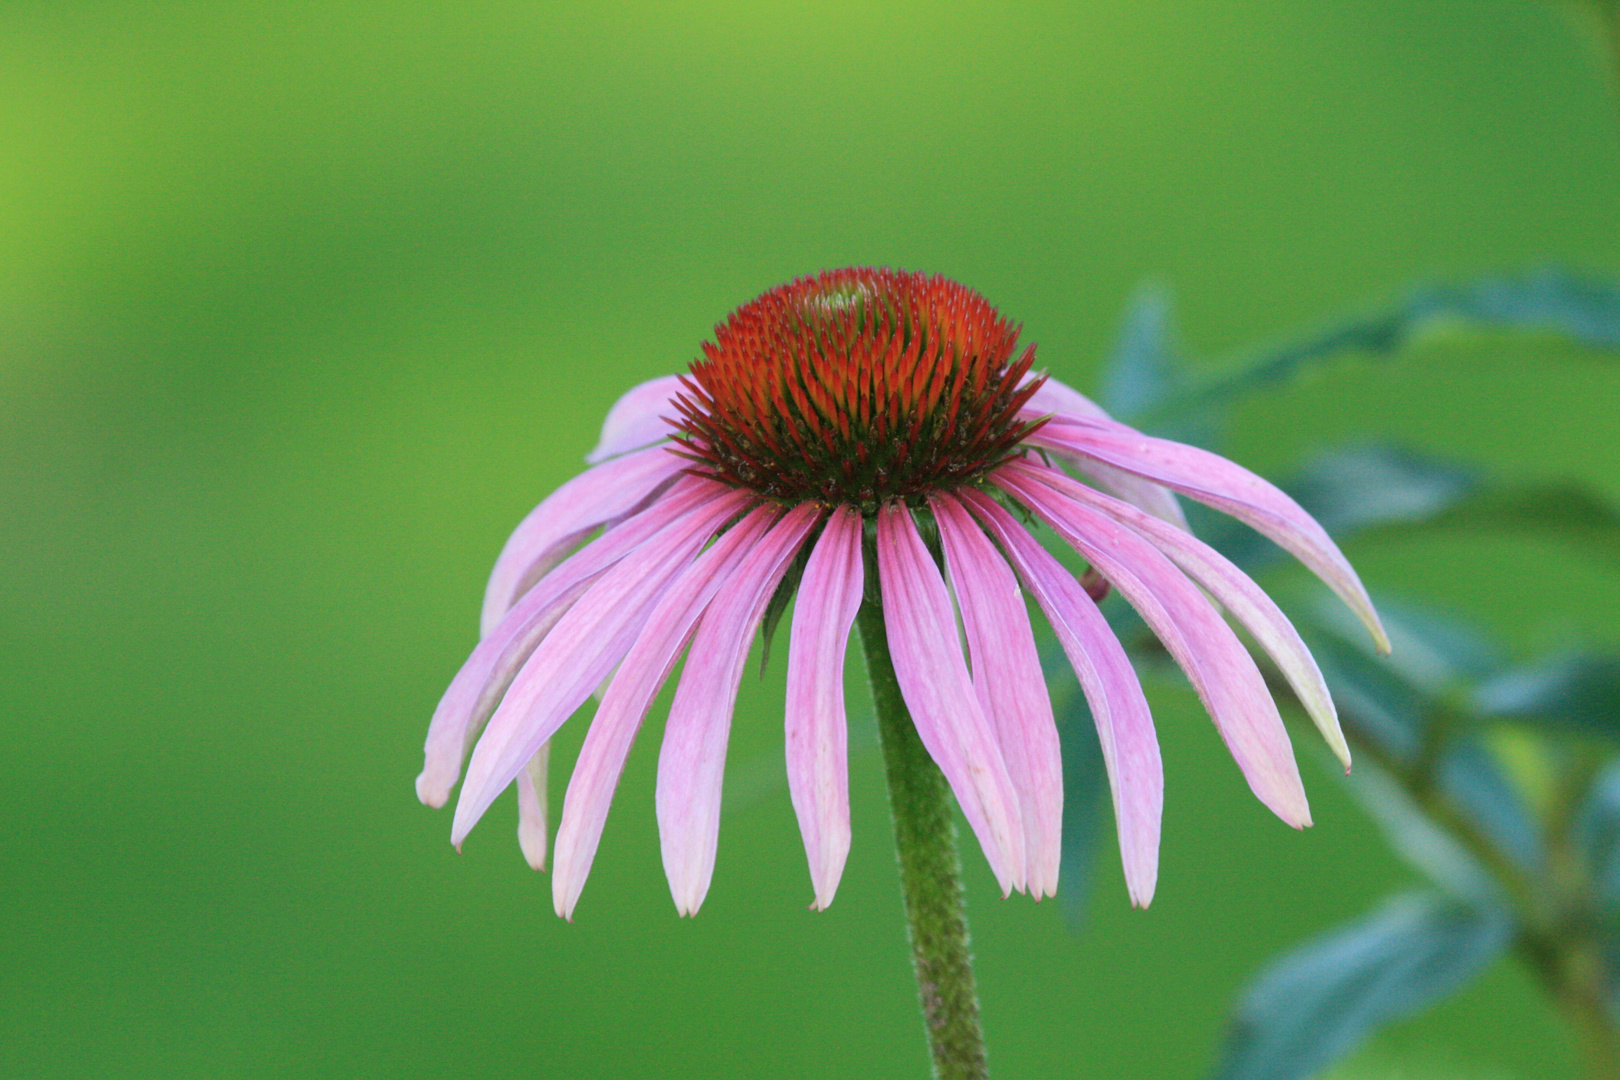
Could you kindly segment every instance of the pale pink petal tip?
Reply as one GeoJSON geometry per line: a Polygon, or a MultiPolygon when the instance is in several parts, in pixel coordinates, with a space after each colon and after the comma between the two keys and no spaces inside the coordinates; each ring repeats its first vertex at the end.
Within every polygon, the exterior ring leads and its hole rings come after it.
{"type": "Polygon", "coordinates": [[[1100,419],[1064,419],[1051,422],[1030,437],[1029,442],[1071,457],[1089,458],[1161,484],[1240,519],[1290,552],[1329,586],[1364,623],[1380,652],[1388,654],[1389,639],[1358,576],[1325,530],[1288,495],[1260,477],[1229,460],[1199,448],[1149,436],[1123,425],[1100,419]]]}
{"type": "Polygon", "coordinates": [[[570,920],[590,871],[614,793],[640,725],[707,605],[756,541],[781,515],[773,505],[758,506],[719,538],[682,572],[649,617],[604,695],[582,745],[565,797],[555,843],[553,905],[559,915],[570,920]]]}
{"type": "Polygon", "coordinates": [[[545,871],[548,851],[547,773],[551,745],[548,740],[530,760],[517,779],[519,815],[518,835],[521,850],[529,866],[536,871],[545,871]]]}
{"type": "Polygon", "coordinates": [[[594,464],[610,457],[646,446],[668,437],[672,432],[665,417],[676,415],[671,400],[681,387],[679,375],[671,375],[653,379],[638,385],[621,396],[610,409],[604,421],[598,445],[586,456],[586,462],[594,464]]]}
{"type": "Polygon", "coordinates": [[[789,648],[785,718],[785,755],[791,798],[800,827],[815,893],[812,910],[823,910],[832,902],[849,852],[851,835],[848,787],[846,710],[843,692],[844,665],[850,630],[859,608],[863,587],[860,513],[850,506],[839,506],[832,513],[806,565],[797,596],[789,648]]]}
{"type": "Polygon", "coordinates": [[[1014,494],[1088,560],[1133,604],[1187,675],[1255,795],[1287,823],[1298,828],[1309,823],[1308,806],[1287,732],[1254,660],[1208,600],[1167,556],[1141,535],[1062,491],[1074,482],[1052,468],[1014,461],[992,474],[998,484],[1014,494]]]}
{"type": "Polygon", "coordinates": [[[469,759],[452,826],[452,843],[459,844],[503,789],[515,779],[528,761],[630,650],[646,616],[673,578],[696,556],[717,529],[750,500],[744,492],[726,492],[698,505],[639,547],[634,558],[622,560],[606,571],[562,617],[512,682],[469,759]]]}
{"type": "Polygon", "coordinates": [[[1163,769],[1148,704],[1125,651],[1094,602],[1075,579],[1005,508],[981,492],[969,490],[958,496],[993,535],[1046,616],[1071,663],[1091,708],[1109,780],[1126,883],[1133,902],[1143,906],[1153,895],[1157,874],[1163,795],[1163,769]]]}
{"type": "Polygon", "coordinates": [[[814,504],[802,503],[785,513],[773,529],[755,542],[718,593],[699,623],[672,703],[660,753],[655,798],[662,858],[675,906],[682,915],[696,914],[711,884],[716,856],[726,747],[739,686],[754,633],[772,593],[822,513],[814,504]]]}
{"type": "Polygon", "coordinates": [[[448,771],[441,762],[430,761],[415,781],[415,788],[418,798],[424,805],[436,809],[441,808],[447,803],[450,791],[459,777],[460,763],[459,757],[452,771],[448,771]]]}
{"type": "Polygon", "coordinates": [[[947,779],[1005,895],[1027,888],[1027,860],[1019,795],[1008,772],[997,737],[976,695],[958,642],[955,615],[945,584],[905,505],[893,503],[878,512],[877,546],[885,625],[897,680],[921,741],[947,779]]]}
{"type": "Polygon", "coordinates": [[[974,691],[996,734],[1010,778],[1019,798],[1024,831],[1028,890],[1036,900],[1055,894],[1060,861],[1063,789],[1060,742],[1023,595],[1011,568],[960,503],[951,495],[937,494],[930,498],[968,644],[974,691]]]}
{"type": "Polygon", "coordinates": [[[1049,485],[1075,499],[1094,506],[1149,539],[1249,631],[1265,652],[1271,657],[1331,749],[1348,771],[1351,756],[1329,691],[1312,655],[1285,614],[1253,580],[1224,556],[1195,537],[1123,502],[1052,473],[1045,476],[1049,485]]]}

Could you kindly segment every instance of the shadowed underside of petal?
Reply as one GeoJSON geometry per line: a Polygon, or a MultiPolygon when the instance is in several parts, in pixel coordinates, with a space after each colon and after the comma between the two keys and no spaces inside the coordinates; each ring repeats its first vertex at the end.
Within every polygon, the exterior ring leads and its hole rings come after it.
{"type": "Polygon", "coordinates": [[[1288,824],[1302,828],[1310,823],[1309,810],[1286,731],[1258,669],[1236,635],[1182,571],[1146,539],[1119,522],[1055,491],[1044,482],[1055,471],[1016,461],[992,473],[992,479],[1030,508],[1105,576],[1139,612],[1187,674],[1256,796],[1288,824]]]}
{"type": "Polygon", "coordinates": [[[547,777],[551,745],[548,740],[530,760],[517,777],[519,818],[518,833],[520,848],[531,869],[542,872],[546,867],[548,834],[548,788],[547,777]]]}
{"type": "Polygon", "coordinates": [[[615,790],[637,732],[653,700],[668,677],[705,607],[760,537],[782,514],[773,504],[757,507],[724,534],[684,570],[656,605],[603,696],[583,743],[567,792],[557,837],[553,883],[554,906],[560,916],[571,919],[592,864],[615,790]]]}
{"type": "Polygon", "coordinates": [[[434,713],[425,745],[425,766],[416,783],[419,799],[436,808],[446,803],[473,738],[495,708],[519,669],[555,624],[596,577],[681,516],[725,493],[726,488],[709,480],[684,476],[656,503],[568,558],[525,596],[478,645],[448,687],[434,713]]]}
{"type": "Polygon", "coordinates": [[[1348,772],[1351,757],[1330,694],[1314,659],[1289,620],[1257,584],[1222,555],[1192,535],[1172,527],[1119,500],[1109,497],[1053,472],[1046,476],[1047,483],[1058,491],[1101,510],[1147,537],[1226,608],[1254,637],[1280,669],[1310,717],[1348,772]]]}
{"type": "Polygon", "coordinates": [[[1094,602],[1074,578],[1000,505],[979,491],[966,490],[960,496],[995,537],[1053,627],[1091,707],[1110,783],[1123,867],[1129,894],[1134,905],[1145,908],[1153,898],[1157,873],[1163,799],[1162,762],[1148,704],[1124,650],[1094,602]]]}
{"type": "MultiPolygon", "coordinates": [[[[1184,513],[1174,493],[1165,487],[1094,460],[1065,454],[1063,459],[1107,490],[1149,513],[1182,529],[1189,528],[1184,513]]],[[[1063,383],[1048,377],[1026,405],[1021,415],[1030,420],[1049,415],[1056,419],[1095,419],[1112,422],[1110,415],[1089,398],[1063,383]]]]}
{"type": "Polygon", "coordinates": [[[1284,548],[1317,574],[1353,611],[1370,632],[1380,652],[1389,652],[1389,640],[1357,575],[1331,538],[1293,499],[1262,478],[1224,458],[1192,446],[1147,436],[1121,424],[1099,419],[1079,420],[1053,420],[1029,438],[1029,444],[1090,458],[1160,483],[1240,519],[1284,548]]]}
{"type": "Polygon", "coordinates": [[[795,602],[788,661],[785,721],[785,754],[790,793],[807,854],[815,897],[813,908],[824,911],[834,897],[850,847],[851,830],[848,793],[847,730],[843,676],[849,636],[863,593],[862,522],[860,514],[850,506],[835,507],[808,561],[795,602]]]}
{"type": "Polygon", "coordinates": [[[677,910],[683,915],[695,915],[712,880],[718,837],[722,781],[728,734],[738,688],[755,629],[774,589],[822,512],[812,504],[800,504],[786,513],[778,525],[757,542],[722,587],[699,623],[671,708],[659,759],[656,799],[663,862],[677,910]]]}
{"type": "Polygon", "coordinates": [[[1026,885],[1026,856],[1019,799],[1001,754],[999,742],[979,703],[960,649],[955,616],[944,582],[905,505],[893,502],[878,512],[877,547],[885,626],[902,695],[923,745],[943,772],[977,837],[1005,895],[1026,885]]]}
{"type": "Polygon", "coordinates": [[[610,457],[647,446],[670,436],[673,431],[663,417],[678,415],[671,401],[680,388],[680,375],[670,375],[653,379],[633,387],[617,400],[605,417],[598,444],[585,458],[588,463],[595,464],[610,457]]]}
{"type": "Polygon", "coordinates": [[[590,532],[629,513],[677,475],[689,463],[659,446],[596,466],[566,482],[529,513],[510,536],[496,562],[487,585],[481,617],[481,637],[489,633],[521,595],[553,567],[590,532]]]}
{"type": "Polygon", "coordinates": [[[558,622],[513,681],[470,759],[452,827],[452,842],[459,847],[466,834],[527,761],[610,672],[628,650],[647,615],[671,580],[697,553],[713,533],[751,500],[748,494],[730,490],[677,521],[637,549],[635,557],[622,560],[602,575],[558,622]]]}
{"type": "Polygon", "coordinates": [[[1025,603],[1011,568],[963,507],[950,494],[930,497],[969,647],[973,682],[980,704],[996,729],[1006,766],[1019,797],[1024,829],[1029,892],[1036,898],[1055,895],[1060,861],[1063,784],[1060,744],[1050,702],[1025,603]]]}

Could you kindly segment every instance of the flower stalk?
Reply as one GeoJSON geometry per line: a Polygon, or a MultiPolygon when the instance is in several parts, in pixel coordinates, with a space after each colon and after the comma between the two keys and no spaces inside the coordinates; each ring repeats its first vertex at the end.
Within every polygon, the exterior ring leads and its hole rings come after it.
{"type": "Polygon", "coordinates": [[[964,903],[954,821],[946,779],[921,742],[904,701],[890,655],[882,610],[868,599],[857,615],[885,762],[904,901],[921,1006],[937,1080],[976,1080],[988,1075],[964,903]]]}

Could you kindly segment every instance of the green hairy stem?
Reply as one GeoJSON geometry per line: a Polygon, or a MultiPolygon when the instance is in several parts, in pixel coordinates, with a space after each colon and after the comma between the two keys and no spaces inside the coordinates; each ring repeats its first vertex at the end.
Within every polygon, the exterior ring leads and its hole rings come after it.
{"type": "Polygon", "coordinates": [[[933,1058],[934,1076],[940,1080],[977,1080],[988,1075],[964,905],[951,795],[945,779],[921,742],[902,697],[890,655],[882,611],[869,601],[862,604],[857,620],[864,649],[885,762],[906,913],[923,1016],[933,1058]]]}

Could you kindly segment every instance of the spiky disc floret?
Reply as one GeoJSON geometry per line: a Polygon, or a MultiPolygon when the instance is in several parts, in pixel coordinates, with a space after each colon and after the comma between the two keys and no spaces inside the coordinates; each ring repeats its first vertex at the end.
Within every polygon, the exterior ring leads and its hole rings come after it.
{"type": "Polygon", "coordinates": [[[915,498],[975,481],[1008,458],[1038,423],[1019,420],[1018,412],[1043,379],[1019,386],[1034,360],[1033,345],[1012,362],[1019,332],[975,291],[943,278],[883,269],[851,268],[804,277],[770,291],[734,312],[703,347],[675,401],[683,439],[701,471],[774,500],[855,504],[870,513],[889,498],[915,498]]]}

